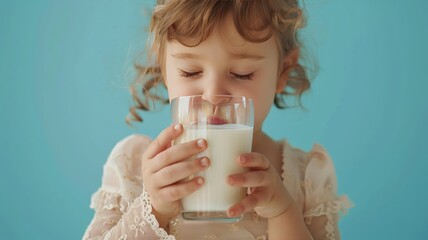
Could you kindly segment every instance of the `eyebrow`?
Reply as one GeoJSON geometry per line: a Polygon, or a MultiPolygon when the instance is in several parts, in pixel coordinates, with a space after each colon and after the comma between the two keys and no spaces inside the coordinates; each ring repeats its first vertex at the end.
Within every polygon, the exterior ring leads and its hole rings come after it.
{"type": "MultiPolygon", "coordinates": [[[[265,59],[265,57],[260,55],[251,54],[245,53],[234,53],[236,54],[231,54],[234,59],[243,59],[260,60],[265,59]]],[[[201,56],[196,54],[188,53],[176,53],[170,55],[175,58],[187,59],[191,59],[196,60],[201,59],[201,56]]]]}
{"type": "Polygon", "coordinates": [[[251,54],[245,53],[234,53],[236,54],[232,54],[233,58],[238,59],[245,59],[260,60],[265,59],[265,57],[260,55],[251,54]]]}

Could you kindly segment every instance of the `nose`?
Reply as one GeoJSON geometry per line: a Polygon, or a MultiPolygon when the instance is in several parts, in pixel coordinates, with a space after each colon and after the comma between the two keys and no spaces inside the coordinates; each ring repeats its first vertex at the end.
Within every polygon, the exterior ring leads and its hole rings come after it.
{"type": "Polygon", "coordinates": [[[212,104],[213,105],[217,105],[231,101],[230,100],[230,95],[221,79],[221,78],[216,77],[218,78],[208,79],[203,84],[202,90],[203,89],[202,99],[212,104]]]}
{"type": "Polygon", "coordinates": [[[202,99],[205,101],[206,101],[215,106],[217,106],[226,103],[230,102],[231,96],[229,95],[209,95],[204,93],[204,95],[202,95],[202,99]]]}

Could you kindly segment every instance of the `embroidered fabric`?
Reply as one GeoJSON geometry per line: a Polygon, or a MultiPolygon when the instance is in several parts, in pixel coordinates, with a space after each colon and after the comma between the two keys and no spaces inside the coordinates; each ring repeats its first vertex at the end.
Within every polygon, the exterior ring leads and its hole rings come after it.
{"type": "Polygon", "coordinates": [[[111,210],[117,208],[122,212],[125,212],[126,210],[129,206],[129,201],[128,201],[118,193],[112,193],[106,192],[100,189],[92,195],[91,200],[90,208],[94,209],[96,211],[103,210],[103,209],[107,210],[111,210]]]}
{"type": "Polygon", "coordinates": [[[83,239],[89,239],[93,240],[100,239],[104,240],[115,239],[125,239],[129,240],[136,239],[140,239],[144,237],[143,239],[152,239],[175,240],[174,236],[168,234],[164,229],[159,227],[159,225],[151,211],[150,199],[145,191],[130,204],[126,203],[120,195],[99,191],[94,196],[91,205],[96,211],[96,215],[86,231],[83,239]]]}
{"type": "Polygon", "coordinates": [[[314,217],[324,215],[328,216],[329,215],[333,214],[338,213],[342,215],[346,214],[348,209],[352,207],[352,203],[350,201],[347,196],[341,196],[334,200],[322,203],[318,205],[314,208],[308,210],[302,215],[305,217],[314,217]]]}
{"type": "Polygon", "coordinates": [[[143,186],[143,193],[140,198],[141,201],[143,205],[143,216],[145,220],[149,223],[152,229],[156,232],[157,236],[158,236],[165,240],[175,240],[175,236],[169,235],[168,234],[164,229],[159,227],[159,224],[155,217],[152,213],[152,208],[151,201],[149,196],[143,186]]]}
{"type": "MultiPolygon", "coordinates": [[[[169,222],[169,232],[160,227],[152,211],[150,198],[141,181],[141,157],[150,142],[147,137],[139,135],[133,135],[117,143],[104,167],[102,186],[92,195],[90,207],[95,210],[94,216],[83,237],[86,240],[99,239],[103,240],[114,239],[134,240],[139,239],[231,239],[231,235],[235,239],[268,239],[267,232],[267,220],[252,212],[245,215],[243,220],[237,223],[229,224],[185,221],[180,217],[173,219],[169,222]]],[[[337,196],[337,183],[333,163],[325,150],[316,144],[310,152],[304,152],[293,147],[283,139],[283,157],[282,176],[284,184],[301,210],[308,228],[315,239],[340,239],[338,228],[339,214],[343,214],[353,205],[346,196],[337,196]]]]}
{"type": "Polygon", "coordinates": [[[331,240],[338,239],[337,232],[337,226],[339,218],[335,215],[345,215],[348,208],[352,207],[352,204],[346,195],[337,196],[337,181],[334,166],[331,158],[322,146],[315,144],[312,150],[308,154],[306,167],[301,171],[304,172],[304,179],[302,185],[303,194],[305,195],[305,207],[303,213],[306,224],[311,224],[312,218],[316,217],[325,216],[325,237],[331,240]]]}
{"type": "MultiPolygon", "coordinates": [[[[105,165],[101,187],[92,195],[90,207],[95,210],[95,214],[82,239],[100,239],[104,240],[113,239],[125,239],[129,240],[138,239],[175,239],[174,236],[168,236],[165,230],[161,229],[158,224],[153,215],[147,213],[147,202],[144,201],[144,196],[143,189],[141,185],[140,162],[141,155],[150,142],[145,136],[133,135],[118,143],[113,149],[105,165]]],[[[150,208],[149,213],[152,213],[150,208]]]]}

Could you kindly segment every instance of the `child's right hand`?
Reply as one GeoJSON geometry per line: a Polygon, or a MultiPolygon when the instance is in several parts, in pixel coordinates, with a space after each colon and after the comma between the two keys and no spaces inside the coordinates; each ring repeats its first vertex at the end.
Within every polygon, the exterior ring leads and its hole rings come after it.
{"type": "MultiPolygon", "coordinates": [[[[208,145],[204,139],[198,139],[188,142],[171,146],[172,141],[182,134],[183,128],[181,123],[164,129],[152,143],[148,147],[143,155],[142,162],[142,169],[143,183],[151,201],[155,216],[164,220],[174,217],[180,213],[180,199],[199,189],[204,184],[204,179],[198,176],[190,180],[183,180],[191,175],[204,170],[209,166],[209,160],[205,157],[197,158],[190,161],[185,161],[189,158],[205,150],[208,145]]],[[[162,226],[161,221],[158,220],[162,226]]]]}

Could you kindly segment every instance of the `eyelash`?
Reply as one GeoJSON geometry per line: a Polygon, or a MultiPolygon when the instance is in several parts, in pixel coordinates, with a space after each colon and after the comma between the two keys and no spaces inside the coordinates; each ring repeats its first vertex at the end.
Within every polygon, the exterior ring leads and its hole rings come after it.
{"type": "MultiPolygon", "coordinates": [[[[193,78],[198,77],[198,75],[202,73],[201,71],[197,72],[188,72],[181,70],[180,71],[180,76],[187,78],[193,78]]],[[[245,75],[241,75],[233,73],[230,74],[236,79],[241,80],[251,80],[254,74],[254,73],[247,74],[245,75]]]]}
{"type": "Polygon", "coordinates": [[[231,73],[234,77],[235,78],[239,80],[251,80],[254,74],[255,73],[252,73],[244,75],[234,74],[236,73],[231,73]]]}
{"type": "Polygon", "coordinates": [[[182,70],[178,70],[180,71],[180,76],[187,78],[191,78],[198,77],[196,76],[202,72],[187,72],[182,70]]]}

